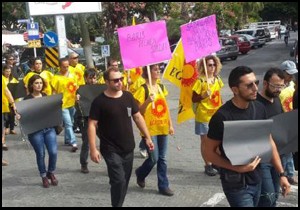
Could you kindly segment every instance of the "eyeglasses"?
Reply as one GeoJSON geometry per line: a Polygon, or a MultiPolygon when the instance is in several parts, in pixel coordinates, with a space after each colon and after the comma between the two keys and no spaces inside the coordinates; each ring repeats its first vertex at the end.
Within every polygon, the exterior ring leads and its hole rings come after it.
{"type": "Polygon", "coordinates": [[[274,89],[281,90],[285,88],[287,86],[283,85],[276,85],[269,82],[268,81],[269,86],[273,88],[274,89]]]}
{"type": "Polygon", "coordinates": [[[254,85],[258,86],[259,84],[259,80],[257,80],[249,84],[246,84],[247,89],[251,89],[255,86],[254,85]]]}
{"type": "Polygon", "coordinates": [[[111,79],[108,81],[114,81],[112,82],[117,83],[121,81],[122,83],[124,78],[125,77],[120,77],[122,78],[111,79]]]}
{"type": "Polygon", "coordinates": [[[216,67],[216,64],[208,64],[208,67],[214,67],[212,66],[216,67]]]}
{"type": "Polygon", "coordinates": [[[80,57],[76,56],[78,57],[73,57],[70,59],[78,59],[80,57]]]}

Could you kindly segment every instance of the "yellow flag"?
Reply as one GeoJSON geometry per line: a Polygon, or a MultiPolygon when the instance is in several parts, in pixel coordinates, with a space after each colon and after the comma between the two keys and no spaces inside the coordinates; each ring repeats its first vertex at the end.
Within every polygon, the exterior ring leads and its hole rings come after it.
{"type": "Polygon", "coordinates": [[[184,53],[183,49],[182,40],[180,39],[173,53],[172,58],[167,65],[164,71],[163,78],[167,79],[178,87],[180,88],[181,86],[182,71],[184,63],[184,53]]]}
{"type": "Polygon", "coordinates": [[[180,39],[173,53],[172,59],[169,62],[164,72],[163,78],[167,79],[178,87],[180,88],[179,108],[178,111],[177,122],[180,123],[190,119],[193,119],[195,116],[193,109],[192,96],[192,88],[194,84],[198,77],[198,73],[196,69],[196,62],[194,61],[187,63],[185,61],[184,52],[182,42],[182,40],[180,39]]]}
{"type": "Polygon", "coordinates": [[[182,70],[181,85],[180,91],[179,106],[177,120],[178,123],[181,123],[190,119],[193,119],[195,116],[193,109],[192,96],[192,89],[198,77],[198,72],[196,68],[196,63],[197,62],[193,61],[188,63],[184,63],[182,70]]]}

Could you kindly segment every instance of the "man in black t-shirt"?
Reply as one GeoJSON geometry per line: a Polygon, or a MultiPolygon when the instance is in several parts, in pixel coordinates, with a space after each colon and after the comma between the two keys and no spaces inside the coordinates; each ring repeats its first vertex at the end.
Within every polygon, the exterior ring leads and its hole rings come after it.
{"type": "MultiPolygon", "coordinates": [[[[205,156],[207,160],[220,167],[221,167],[221,181],[224,192],[230,205],[234,207],[253,207],[257,206],[260,195],[261,185],[261,176],[259,164],[262,158],[256,156],[253,161],[245,165],[232,165],[226,156],[223,147],[223,138],[224,126],[223,121],[242,120],[257,120],[266,119],[266,114],[264,106],[260,102],[255,101],[258,89],[258,81],[252,69],[245,66],[239,66],[232,70],[229,76],[229,85],[234,95],[232,99],[228,101],[214,114],[209,123],[208,138],[205,147],[205,156]],[[221,155],[218,154],[217,150],[219,147],[221,155]]],[[[281,165],[281,162],[274,142],[271,137],[270,142],[272,146],[272,163],[278,172],[282,173],[284,171],[281,165]]],[[[281,185],[284,196],[287,195],[290,190],[290,186],[285,176],[281,178],[281,185]]]]}
{"type": "Polygon", "coordinates": [[[123,79],[122,74],[115,66],[110,66],[104,73],[104,79],[107,86],[107,89],[94,100],[91,106],[88,125],[88,132],[91,160],[99,164],[102,155],[106,163],[111,187],[111,202],[113,207],[120,207],[123,205],[132,171],[133,159],[133,153],[135,145],[132,123],[132,118],[145,138],[145,142],[151,152],[154,148],[154,146],[144,120],[143,116],[139,113],[139,108],[130,92],[122,91],[123,84],[122,83],[123,79]],[[96,147],[96,129],[98,129],[100,137],[100,154],[96,147]]]}
{"type": "MultiPolygon", "coordinates": [[[[271,68],[264,74],[263,85],[263,89],[257,95],[257,101],[260,101],[264,105],[267,114],[267,118],[270,118],[276,115],[280,114],[284,112],[279,98],[280,91],[285,87],[284,80],[284,74],[280,69],[276,68],[271,68]]],[[[258,205],[260,207],[276,207],[276,202],[279,196],[280,185],[279,184],[280,180],[279,175],[276,171],[274,167],[271,163],[261,163],[261,168],[263,176],[262,177],[262,181],[261,194],[258,205]]]]}

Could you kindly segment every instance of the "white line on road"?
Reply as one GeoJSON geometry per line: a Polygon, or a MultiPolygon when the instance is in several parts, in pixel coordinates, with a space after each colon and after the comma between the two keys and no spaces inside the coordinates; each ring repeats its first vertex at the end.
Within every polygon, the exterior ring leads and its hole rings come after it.
{"type": "Polygon", "coordinates": [[[201,207],[205,206],[209,206],[214,207],[216,205],[225,198],[225,194],[223,193],[217,193],[213,195],[208,201],[203,203],[201,206],[201,207]]]}

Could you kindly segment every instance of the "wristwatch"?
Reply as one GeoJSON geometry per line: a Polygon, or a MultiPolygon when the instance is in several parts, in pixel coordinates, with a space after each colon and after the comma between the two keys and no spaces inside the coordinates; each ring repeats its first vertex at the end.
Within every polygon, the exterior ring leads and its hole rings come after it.
{"type": "Polygon", "coordinates": [[[287,177],[286,173],[285,172],[281,172],[280,174],[279,172],[279,177],[287,177]]]}

